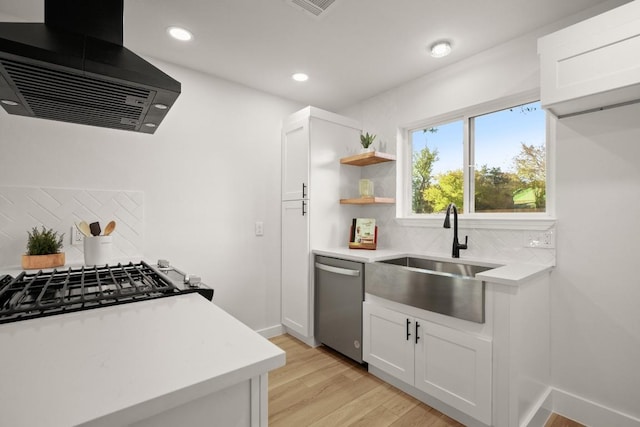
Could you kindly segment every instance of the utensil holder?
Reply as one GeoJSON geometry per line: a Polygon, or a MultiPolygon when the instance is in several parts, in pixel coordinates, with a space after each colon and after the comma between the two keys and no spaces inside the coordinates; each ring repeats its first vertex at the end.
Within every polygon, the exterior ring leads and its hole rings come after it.
{"type": "Polygon", "coordinates": [[[84,262],[86,266],[107,265],[111,259],[112,255],[112,250],[113,236],[86,236],[83,243],[84,247],[84,262]]]}

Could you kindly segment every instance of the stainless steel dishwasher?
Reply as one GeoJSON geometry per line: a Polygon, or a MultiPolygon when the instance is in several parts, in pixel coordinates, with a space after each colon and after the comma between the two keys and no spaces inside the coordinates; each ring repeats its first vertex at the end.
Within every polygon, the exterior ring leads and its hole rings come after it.
{"type": "Polygon", "coordinates": [[[362,304],[364,297],[364,267],[362,263],[316,255],[315,262],[315,308],[314,312],[315,336],[316,340],[358,362],[362,364],[362,304]]]}

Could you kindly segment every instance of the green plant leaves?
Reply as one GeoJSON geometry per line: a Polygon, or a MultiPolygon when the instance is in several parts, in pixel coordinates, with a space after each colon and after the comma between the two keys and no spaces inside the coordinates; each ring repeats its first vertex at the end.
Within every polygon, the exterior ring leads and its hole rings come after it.
{"type": "Polygon", "coordinates": [[[372,144],[376,137],[377,136],[373,134],[369,134],[368,132],[365,134],[361,134],[360,136],[361,144],[365,149],[369,147],[372,144]]]}
{"type": "Polygon", "coordinates": [[[43,225],[41,231],[34,227],[31,232],[27,232],[29,237],[27,244],[27,255],[43,255],[59,253],[63,246],[63,241],[64,233],[59,236],[56,232],[51,229],[47,230],[43,225]]]}

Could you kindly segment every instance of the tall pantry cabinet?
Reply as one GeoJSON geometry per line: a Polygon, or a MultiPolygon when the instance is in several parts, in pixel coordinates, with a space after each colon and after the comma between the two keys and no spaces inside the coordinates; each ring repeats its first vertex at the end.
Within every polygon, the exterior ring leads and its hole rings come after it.
{"type": "Polygon", "coordinates": [[[357,191],[359,175],[357,168],[341,167],[339,159],[358,150],[360,129],[359,124],[351,119],[313,107],[307,107],[284,119],[282,130],[282,205],[281,320],[287,332],[310,344],[314,344],[313,335],[313,261],[312,248],[333,248],[347,246],[350,220],[358,212],[352,207],[344,207],[339,204],[340,197],[357,191]]]}

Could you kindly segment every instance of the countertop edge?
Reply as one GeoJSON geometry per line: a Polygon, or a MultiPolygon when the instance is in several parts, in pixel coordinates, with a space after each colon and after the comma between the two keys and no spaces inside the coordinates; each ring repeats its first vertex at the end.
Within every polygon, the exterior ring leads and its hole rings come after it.
{"type": "Polygon", "coordinates": [[[210,378],[201,382],[152,399],[91,420],[81,424],[82,427],[110,427],[114,425],[128,425],[145,419],[175,408],[194,400],[202,398],[265,373],[284,365],[287,360],[283,350],[280,354],[274,355],[252,364],[214,378],[210,378]]]}
{"type": "Polygon", "coordinates": [[[531,264],[525,263],[513,263],[477,274],[476,277],[487,282],[510,286],[519,286],[531,280],[549,273],[553,270],[554,266],[548,265],[531,264]]]}

